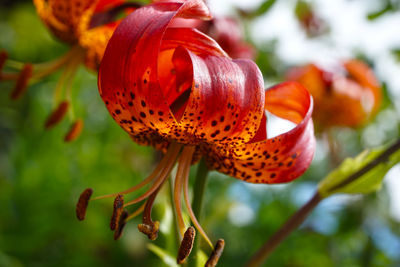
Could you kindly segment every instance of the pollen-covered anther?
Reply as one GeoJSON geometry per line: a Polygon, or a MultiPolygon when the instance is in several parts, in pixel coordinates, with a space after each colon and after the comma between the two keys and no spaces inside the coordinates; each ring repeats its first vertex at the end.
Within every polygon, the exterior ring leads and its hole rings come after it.
{"type": "Polygon", "coordinates": [[[62,101],[57,107],[48,117],[45,123],[45,129],[49,129],[51,128],[61,121],[65,116],[68,110],[69,106],[69,102],[67,101],[62,101]]]}
{"type": "Polygon", "coordinates": [[[149,224],[143,223],[138,225],[138,230],[143,233],[147,235],[150,240],[156,240],[158,236],[159,226],[159,221],[155,221],[151,224],[149,224]]]}
{"type": "Polygon", "coordinates": [[[180,245],[177,258],[177,263],[180,264],[184,263],[186,259],[190,254],[193,247],[193,245],[195,238],[196,232],[194,228],[195,227],[190,226],[186,231],[184,235],[183,239],[180,245]]]}
{"type": "Polygon", "coordinates": [[[69,130],[65,136],[64,139],[65,142],[69,142],[73,141],[79,137],[83,128],[83,120],[79,119],[72,124],[69,130]]]}
{"type": "Polygon", "coordinates": [[[123,210],[119,218],[118,222],[118,226],[115,231],[114,234],[114,240],[118,240],[121,236],[124,228],[126,224],[126,220],[128,217],[129,213],[125,210],[123,210]]]}
{"type": "Polygon", "coordinates": [[[123,211],[123,207],[124,201],[123,195],[119,194],[114,200],[113,211],[110,223],[110,229],[113,230],[117,229],[118,227],[119,220],[121,216],[123,211]]]}
{"type": "Polygon", "coordinates": [[[219,239],[216,244],[214,249],[211,254],[205,265],[205,267],[212,267],[216,266],[223,252],[225,244],[225,242],[223,239],[219,239]]]}
{"type": "Polygon", "coordinates": [[[76,215],[78,219],[79,220],[81,221],[85,219],[85,216],[88,205],[93,192],[93,189],[89,188],[86,188],[81,194],[79,198],[78,202],[76,206],[76,215]]]}
{"type": "Polygon", "coordinates": [[[29,63],[26,63],[23,67],[16,81],[15,87],[14,88],[11,93],[10,97],[15,100],[21,97],[25,92],[26,91],[29,79],[32,77],[33,71],[33,65],[29,63]]]}

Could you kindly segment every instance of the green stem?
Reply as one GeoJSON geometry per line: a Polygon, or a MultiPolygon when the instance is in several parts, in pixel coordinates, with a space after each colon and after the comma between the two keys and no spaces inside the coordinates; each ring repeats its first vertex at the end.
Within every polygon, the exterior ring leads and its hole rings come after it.
{"type": "MultiPolygon", "coordinates": [[[[256,267],[261,265],[281,242],[304,221],[312,210],[320,203],[323,198],[317,191],[311,199],[281,226],[281,228],[269,239],[264,244],[253,256],[247,264],[246,267],[256,267]]],[[[350,175],[340,183],[334,186],[330,190],[331,192],[339,188],[347,185],[353,182],[380,164],[386,162],[390,157],[394,153],[400,149],[400,139],[390,146],[378,156],[363,167],[357,171],[350,175]]]]}
{"type": "MultiPolygon", "coordinates": [[[[201,218],[201,214],[203,198],[206,186],[209,170],[206,164],[204,159],[202,158],[198,166],[194,184],[193,189],[193,195],[192,208],[195,215],[200,223],[201,218]]],[[[189,259],[188,266],[191,267],[198,267],[198,259],[197,254],[199,245],[197,240],[200,238],[196,238],[194,242],[193,248],[191,254],[192,255],[189,259]]]]}
{"type": "Polygon", "coordinates": [[[173,198],[174,200],[173,191],[173,183],[171,177],[168,180],[169,186],[168,184],[168,189],[170,204],[172,208],[171,208],[173,212],[173,221],[172,225],[174,234],[172,234],[173,239],[174,239],[172,243],[173,243],[172,248],[173,246],[173,253],[176,254],[180,245],[179,228],[178,230],[177,221],[177,216],[176,211],[174,207],[174,203],[173,198]]]}
{"type": "Polygon", "coordinates": [[[300,225],[305,219],[308,215],[318,204],[322,199],[320,195],[316,192],[313,197],[286,222],[257,252],[250,260],[245,267],[253,267],[260,266],[268,257],[283,240],[293,231],[300,226],[300,225]]]}

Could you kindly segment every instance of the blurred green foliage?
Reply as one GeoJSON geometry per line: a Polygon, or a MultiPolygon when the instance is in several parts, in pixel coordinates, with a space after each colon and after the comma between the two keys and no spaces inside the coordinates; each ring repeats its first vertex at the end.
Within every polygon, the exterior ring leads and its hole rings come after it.
{"type": "MultiPolygon", "coordinates": [[[[110,117],[98,95],[95,75],[81,67],[74,81],[73,96],[76,113],[85,120],[85,126],[81,137],[72,144],[63,143],[62,138],[70,125],[66,120],[50,131],[44,131],[43,124],[51,109],[52,91],[60,74],[54,75],[30,86],[26,95],[14,103],[8,98],[12,82],[0,82],[0,266],[164,266],[163,261],[147,249],[148,240],[135,229],[139,219],[129,222],[121,239],[116,242],[108,226],[112,208],[112,200],[102,200],[90,203],[87,218],[84,222],[78,222],[75,217],[75,203],[83,188],[93,187],[95,194],[116,192],[140,181],[152,170],[157,156],[152,148],[136,146],[110,117]]],[[[400,248],[400,228],[388,211],[389,197],[384,190],[365,197],[356,197],[341,202],[339,198],[324,201],[298,231],[294,232],[276,251],[269,260],[268,266],[304,267],[309,266],[400,266],[400,254],[391,252],[389,248],[400,248]]],[[[252,186],[212,171],[205,196],[203,215],[203,226],[213,240],[223,237],[227,246],[218,266],[242,266],[252,253],[293,213],[310,197],[318,181],[333,168],[329,155],[322,152],[325,146],[322,138],[318,145],[317,159],[303,178],[291,184],[274,186],[262,185],[252,186]],[[250,214],[248,221],[236,220],[242,215],[234,210],[244,204],[250,214]]],[[[0,5],[0,48],[8,51],[11,58],[27,62],[42,62],[59,56],[68,49],[52,38],[38,18],[30,1],[6,1],[0,5]]],[[[393,105],[389,102],[385,110],[364,130],[335,130],[334,134],[342,147],[341,156],[354,156],[364,148],[363,137],[370,127],[381,128],[387,118],[393,115],[393,105]]],[[[162,222],[161,236],[154,244],[174,255],[177,250],[167,187],[157,200],[154,217],[162,222]]],[[[269,81],[280,80],[287,64],[277,57],[275,52],[276,46],[273,40],[258,49],[259,53],[257,62],[269,81]]],[[[398,131],[388,130],[382,142],[398,137],[398,131]]],[[[258,12],[266,13],[275,1],[265,1],[258,12]]],[[[202,243],[203,250],[208,254],[208,248],[202,243]]]]}

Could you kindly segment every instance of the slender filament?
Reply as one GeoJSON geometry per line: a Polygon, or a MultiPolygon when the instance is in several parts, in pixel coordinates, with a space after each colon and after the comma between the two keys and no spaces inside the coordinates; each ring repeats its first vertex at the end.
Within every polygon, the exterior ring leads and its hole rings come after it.
{"type": "MultiPolygon", "coordinates": [[[[176,158],[179,153],[181,146],[175,143],[171,143],[171,144],[166,154],[162,159],[156,168],[148,177],[138,184],[126,190],[116,193],[100,196],[96,197],[91,200],[94,200],[108,198],[117,196],[119,194],[128,194],[135,191],[140,189],[149,183],[157,177],[165,168],[171,161],[171,159],[176,159],[176,158]]],[[[135,202],[136,203],[140,201],[135,202]]],[[[130,202],[126,203],[127,204],[130,202]]]]}
{"type": "MultiPolygon", "coordinates": [[[[195,226],[198,231],[201,235],[206,241],[210,246],[212,249],[214,248],[212,243],[203,229],[197,219],[192,209],[191,204],[189,200],[188,190],[189,184],[189,173],[187,170],[187,174],[184,178],[183,176],[184,182],[183,188],[185,204],[192,222],[195,226]]],[[[190,168],[191,157],[190,158],[189,162],[189,166],[190,168]]],[[[194,150],[194,147],[193,150],[191,153],[193,154],[194,150]]]]}
{"type": "Polygon", "coordinates": [[[186,229],[184,220],[182,214],[181,195],[183,184],[185,177],[189,176],[190,167],[195,147],[186,146],[183,150],[178,163],[178,168],[175,180],[174,189],[174,201],[177,217],[178,226],[182,237],[184,234],[186,229]]]}
{"type": "Polygon", "coordinates": [[[171,150],[170,158],[169,156],[167,161],[166,159],[165,165],[161,167],[161,172],[159,176],[155,181],[153,184],[150,189],[140,196],[135,199],[128,202],[124,205],[124,207],[137,203],[147,198],[148,197],[158,189],[168,177],[175,163],[180,151],[182,145],[175,143],[171,143],[170,147],[168,150],[167,155],[171,150]]]}

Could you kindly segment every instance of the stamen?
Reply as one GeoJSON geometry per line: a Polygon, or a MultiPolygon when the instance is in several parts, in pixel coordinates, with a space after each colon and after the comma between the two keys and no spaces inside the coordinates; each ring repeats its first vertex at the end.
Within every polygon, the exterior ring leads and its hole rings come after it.
{"type": "Polygon", "coordinates": [[[147,235],[150,240],[154,240],[158,237],[159,223],[158,221],[153,222],[151,218],[151,213],[154,202],[156,197],[162,186],[162,183],[157,190],[152,194],[150,196],[146,202],[146,204],[144,210],[142,221],[143,223],[138,225],[138,227],[139,231],[147,235]]]}
{"type": "Polygon", "coordinates": [[[0,81],[2,77],[1,78],[2,71],[4,67],[4,65],[6,61],[8,58],[8,53],[5,51],[1,51],[0,54],[0,81]]]}
{"type": "Polygon", "coordinates": [[[123,195],[117,195],[114,202],[113,211],[111,219],[110,226],[111,230],[114,230],[118,228],[118,225],[120,217],[123,211],[123,204],[124,202],[123,195]]]}
{"type": "MultiPolygon", "coordinates": [[[[181,145],[172,142],[166,154],[160,162],[154,171],[144,180],[138,184],[124,191],[117,193],[110,194],[96,197],[91,200],[105,199],[104,198],[114,197],[119,194],[127,194],[135,191],[140,189],[149,183],[153,180],[160,174],[161,178],[162,174],[168,166],[174,163],[176,158],[179,153],[181,146],[181,145]],[[159,173],[162,172],[161,174],[159,173]]],[[[140,200],[136,199],[125,204],[124,206],[126,206],[137,203],[149,196],[145,196],[147,197],[140,197],[140,200]]],[[[144,194],[146,194],[150,191],[152,192],[149,195],[154,192],[150,189],[144,194]]]]}
{"type": "Polygon", "coordinates": [[[186,259],[190,254],[191,250],[192,250],[196,232],[195,231],[194,227],[190,226],[186,231],[178,251],[177,262],[179,264],[180,264],[184,263],[186,259]]]}
{"type": "Polygon", "coordinates": [[[168,149],[168,153],[171,149],[172,150],[171,155],[167,162],[166,163],[164,167],[163,165],[161,172],[159,176],[154,183],[151,188],[139,197],[125,204],[124,207],[137,203],[147,198],[148,197],[157,190],[160,186],[168,177],[176,161],[176,159],[180,151],[181,146],[182,145],[173,143],[169,146],[173,146],[168,149]]]}
{"type": "Polygon", "coordinates": [[[156,240],[158,236],[159,225],[159,221],[156,221],[151,224],[139,224],[138,226],[138,230],[143,233],[147,235],[150,240],[156,240]]]}
{"type": "Polygon", "coordinates": [[[48,117],[45,123],[45,129],[49,129],[51,128],[61,121],[65,116],[68,110],[69,104],[69,102],[67,101],[62,101],[58,106],[48,117]]]}
{"type": "Polygon", "coordinates": [[[76,213],[78,220],[84,220],[86,212],[90,198],[93,192],[93,189],[89,188],[83,191],[80,196],[76,207],[76,213]]]}
{"type": "Polygon", "coordinates": [[[13,100],[15,100],[22,96],[25,92],[27,88],[28,82],[32,75],[33,69],[33,68],[32,64],[28,63],[26,64],[25,64],[18,77],[14,88],[10,96],[13,100]]]}
{"type": "Polygon", "coordinates": [[[125,210],[124,210],[119,218],[118,225],[118,226],[114,233],[114,240],[118,240],[121,236],[124,228],[126,224],[128,216],[128,212],[125,210]]]}
{"type": "Polygon", "coordinates": [[[69,62],[73,60],[79,62],[83,62],[85,54],[85,50],[79,46],[75,46],[70,49],[67,53],[56,59],[52,61],[43,63],[35,64],[35,70],[36,70],[32,78],[39,79],[49,75],[53,73],[63,66],[67,64],[69,62]]]}
{"type": "Polygon", "coordinates": [[[64,139],[65,142],[69,142],[73,141],[77,138],[78,138],[83,128],[83,121],[80,119],[78,119],[72,124],[64,139]]]}
{"type": "Polygon", "coordinates": [[[182,213],[181,198],[181,194],[183,183],[184,178],[189,175],[191,161],[194,150],[194,147],[185,147],[183,150],[178,163],[178,168],[175,180],[174,189],[174,203],[176,211],[178,226],[181,236],[183,236],[185,231],[185,225],[182,213]]]}
{"type": "Polygon", "coordinates": [[[214,249],[211,254],[205,265],[205,267],[212,267],[216,266],[221,256],[224,249],[225,243],[226,242],[222,239],[219,239],[216,244],[214,249]]]}
{"type": "MultiPolygon", "coordinates": [[[[183,188],[184,194],[185,204],[189,213],[189,215],[193,224],[194,224],[197,229],[202,237],[203,237],[210,246],[212,248],[213,248],[213,244],[212,243],[203,229],[197,219],[192,209],[191,204],[189,200],[188,188],[189,186],[189,171],[186,176],[184,178],[184,183],[183,188]]],[[[190,164],[191,159],[190,157],[189,164],[190,164]]],[[[193,150],[192,154],[194,152],[194,148],[193,150]]]]}

